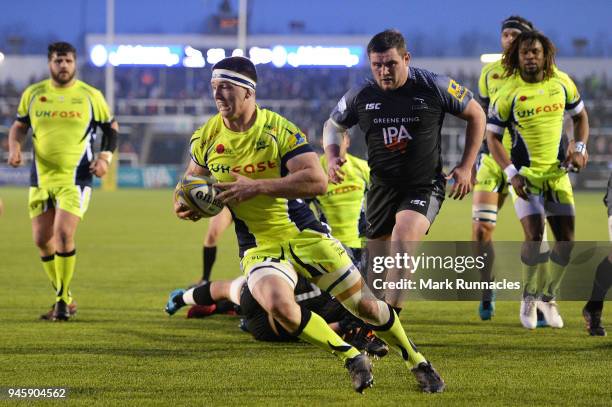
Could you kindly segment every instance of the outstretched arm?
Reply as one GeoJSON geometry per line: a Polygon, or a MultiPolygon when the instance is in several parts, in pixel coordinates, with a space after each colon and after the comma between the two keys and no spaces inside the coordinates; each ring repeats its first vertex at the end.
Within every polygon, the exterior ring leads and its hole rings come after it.
{"type": "Polygon", "coordinates": [[[471,175],[478,151],[482,143],[486,122],[486,117],[484,112],[478,103],[472,99],[463,111],[457,116],[467,121],[466,135],[464,151],[460,163],[452,170],[447,179],[454,178],[454,183],[449,196],[461,199],[471,191],[472,187],[472,177],[471,175]]]}

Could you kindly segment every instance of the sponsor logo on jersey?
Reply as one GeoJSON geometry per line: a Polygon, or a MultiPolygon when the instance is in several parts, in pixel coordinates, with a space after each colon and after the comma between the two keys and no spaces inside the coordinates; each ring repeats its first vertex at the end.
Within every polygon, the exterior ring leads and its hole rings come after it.
{"type": "Polygon", "coordinates": [[[412,111],[413,110],[420,110],[427,109],[427,107],[428,107],[423,98],[413,97],[413,101],[416,103],[411,106],[412,111]]]}
{"type": "Polygon", "coordinates": [[[63,119],[76,118],[80,119],[82,116],[82,112],[72,111],[46,111],[36,111],[35,117],[52,118],[61,118],[63,119]]]}
{"type": "Polygon", "coordinates": [[[304,136],[299,132],[296,133],[292,135],[294,139],[292,145],[294,147],[298,146],[307,142],[304,136]]]}
{"type": "Polygon", "coordinates": [[[83,98],[74,97],[71,99],[71,103],[76,104],[81,104],[85,101],[84,100],[83,98]]]}
{"type": "Polygon", "coordinates": [[[426,201],[424,200],[414,199],[410,201],[410,204],[417,206],[425,207],[426,205],[426,201]]]}
{"type": "Polygon", "coordinates": [[[230,173],[231,168],[229,165],[217,164],[211,164],[209,163],[207,167],[211,172],[216,173],[230,173]]]}
{"type": "Polygon", "coordinates": [[[405,152],[408,140],[412,140],[412,137],[409,133],[405,126],[401,125],[399,127],[393,126],[383,128],[383,137],[386,148],[392,151],[396,151],[405,152]]]}
{"type": "Polygon", "coordinates": [[[258,151],[267,148],[269,145],[269,143],[266,143],[264,140],[260,139],[258,141],[257,139],[255,150],[258,151]]]}
{"type": "Polygon", "coordinates": [[[277,163],[274,161],[262,161],[260,162],[247,164],[245,165],[237,165],[233,167],[232,166],[219,163],[209,163],[207,167],[213,173],[224,173],[228,174],[231,172],[235,172],[247,174],[251,174],[256,173],[263,172],[269,169],[277,168],[277,163]]]}
{"type": "Polygon", "coordinates": [[[277,168],[277,163],[274,161],[260,161],[262,162],[248,164],[244,165],[238,165],[231,168],[231,171],[236,172],[248,174],[263,172],[269,169],[277,168]]]}
{"type": "Polygon", "coordinates": [[[464,98],[467,93],[467,89],[464,87],[460,85],[455,81],[451,79],[447,90],[449,94],[450,94],[454,97],[459,101],[461,102],[464,98]]]}
{"type": "Polygon", "coordinates": [[[346,193],[359,190],[362,189],[358,186],[354,185],[345,185],[347,186],[342,186],[329,191],[326,194],[326,196],[332,196],[346,193]]]}
{"type": "Polygon", "coordinates": [[[381,108],[381,103],[366,103],[365,108],[365,110],[380,110],[381,108]]]}
{"type": "Polygon", "coordinates": [[[396,124],[409,123],[420,122],[420,117],[416,116],[412,116],[414,117],[390,117],[374,118],[373,120],[373,124],[396,124]]]}
{"type": "Polygon", "coordinates": [[[554,112],[559,110],[563,110],[564,106],[562,103],[556,103],[542,106],[538,106],[534,108],[516,111],[518,116],[520,118],[530,117],[544,112],[545,113],[554,112]]]}

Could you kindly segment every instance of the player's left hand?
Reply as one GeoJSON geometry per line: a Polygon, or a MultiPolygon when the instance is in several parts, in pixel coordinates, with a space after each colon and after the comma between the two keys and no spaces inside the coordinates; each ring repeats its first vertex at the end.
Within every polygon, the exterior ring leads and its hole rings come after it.
{"type": "Polygon", "coordinates": [[[569,168],[570,166],[579,170],[580,170],[586,167],[588,160],[588,151],[584,154],[575,151],[573,152],[569,152],[563,165],[564,167],[569,168]]]}
{"type": "Polygon", "coordinates": [[[108,171],[109,165],[107,161],[99,157],[98,156],[91,164],[89,168],[91,173],[98,177],[103,177],[108,171]]]}
{"type": "Polygon", "coordinates": [[[235,177],[236,181],[219,183],[214,186],[222,191],[217,197],[225,204],[233,204],[245,201],[252,198],[260,193],[259,184],[257,181],[242,175],[236,172],[232,171],[231,175],[235,177]]]}
{"type": "Polygon", "coordinates": [[[449,196],[455,199],[463,199],[471,190],[473,186],[472,179],[472,167],[465,168],[464,166],[457,166],[450,172],[446,178],[446,180],[454,179],[449,196]]]}

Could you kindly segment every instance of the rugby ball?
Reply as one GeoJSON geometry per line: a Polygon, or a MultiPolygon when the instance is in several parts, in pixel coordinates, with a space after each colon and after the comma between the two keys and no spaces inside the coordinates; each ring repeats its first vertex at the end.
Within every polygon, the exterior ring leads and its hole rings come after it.
{"type": "Polygon", "coordinates": [[[224,205],[221,201],[216,198],[217,194],[217,189],[213,186],[217,182],[215,178],[211,176],[203,176],[185,175],[177,185],[175,192],[175,200],[181,204],[191,209],[203,217],[211,217],[216,215],[223,209],[224,205]]]}

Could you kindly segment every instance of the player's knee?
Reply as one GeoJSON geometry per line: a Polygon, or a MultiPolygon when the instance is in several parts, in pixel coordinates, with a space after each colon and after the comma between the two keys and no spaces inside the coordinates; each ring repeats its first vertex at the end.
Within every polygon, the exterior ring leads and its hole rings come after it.
{"type": "Polygon", "coordinates": [[[495,228],[495,223],[490,222],[476,221],[473,226],[474,236],[474,240],[482,242],[488,242],[492,240],[493,235],[495,228]]]}
{"type": "Polygon", "coordinates": [[[474,204],[472,208],[473,232],[474,236],[474,240],[481,241],[488,241],[492,240],[492,236],[496,225],[497,215],[497,209],[496,205],[488,204],[474,204]]]}
{"type": "Polygon", "coordinates": [[[220,236],[221,232],[213,229],[209,229],[205,237],[204,244],[204,246],[209,247],[211,247],[216,246],[220,236]]]}
{"type": "Polygon", "coordinates": [[[269,305],[269,312],[273,318],[286,325],[293,325],[297,323],[299,326],[300,320],[300,309],[296,302],[278,298],[271,301],[269,305]]]}
{"type": "Polygon", "coordinates": [[[70,249],[74,244],[74,234],[70,231],[65,229],[59,228],[55,233],[55,241],[57,248],[57,250],[61,251],[65,251],[70,249]]]}
{"type": "Polygon", "coordinates": [[[51,234],[34,234],[33,239],[35,244],[39,249],[47,251],[46,249],[52,248],[53,244],[52,239],[53,239],[53,235],[51,234]]]}
{"type": "Polygon", "coordinates": [[[541,242],[543,238],[543,230],[537,230],[534,229],[530,230],[525,230],[525,241],[532,242],[541,242]]]}

